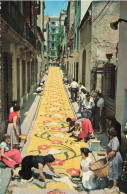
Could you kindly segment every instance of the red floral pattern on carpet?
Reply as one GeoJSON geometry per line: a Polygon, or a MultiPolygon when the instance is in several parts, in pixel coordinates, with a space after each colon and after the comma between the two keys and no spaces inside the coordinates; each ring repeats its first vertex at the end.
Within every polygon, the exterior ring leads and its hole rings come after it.
{"type": "Polygon", "coordinates": [[[53,165],[63,166],[64,162],[64,161],[59,159],[55,159],[54,163],[53,161],[52,164],[53,165]]]}
{"type": "Polygon", "coordinates": [[[58,140],[54,140],[53,142],[52,140],[52,144],[62,144],[63,142],[58,140]]]}
{"type": "Polygon", "coordinates": [[[66,173],[68,173],[72,176],[78,176],[79,174],[79,169],[70,168],[70,169],[65,170],[68,172],[66,173]]]}
{"type": "Polygon", "coordinates": [[[50,146],[46,145],[39,145],[38,148],[38,150],[46,150],[50,148],[50,146]]]}

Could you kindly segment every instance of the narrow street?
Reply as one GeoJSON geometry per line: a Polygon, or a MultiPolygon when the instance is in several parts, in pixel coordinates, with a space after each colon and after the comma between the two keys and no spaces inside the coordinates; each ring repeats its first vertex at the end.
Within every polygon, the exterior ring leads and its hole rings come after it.
{"type": "MultiPolygon", "coordinates": [[[[75,142],[75,139],[71,137],[71,139],[67,133],[68,125],[66,122],[66,117],[74,117],[73,112],[65,91],[62,81],[59,68],[57,67],[51,67],[49,72],[47,81],[45,89],[36,121],[32,133],[29,134],[30,138],[28,137],[29,141],[23,150],[24,155],[45,155],[49,153],[53,154],[56,159],[53,165],[56,171],[60,173],[62,177],[61,179],[55,178],[51,172],[45,167],[45,172],[48,179],[50,174],[51,181],[47,183],[38,180],[38,175],[39,177],[38,171],[34,169],[34,179],[32,182],[23,184],[18,180],[11,181],[11,182],[8,188],[13,188],[13,194],[20,193],[27,193],[32,191],[34,194],[34,189],[39,189],[41,194],[43,189],[43,193],[47,193],[52,190],[58,188],[56,189],[69,190],[75,190],[76,184],[71,181],[71,175],[78,175],[78,173],[80,166],[81,155],[80,154],[80,147],[84,147],[87,145],[83,142],[75,142]]],[[[70,191],[65,192],[70,194],[70,191]]]]}
{"type": "MultiPolygon", "coordinates": [[[[51,1],[47,0],[21,1],[0,1],[1,29],[0,43],[1,47],[0,60],[1,63],[0,68],[0,194],[67,194],[74,193],[93,194],[118,193],[122,194],[127,193],[126,185],[127,179],[127,68],[127,38],[126,34],[127,28],[127,1],[93,1],[83,0],[65,1],[66,0],[51,1]],[[31,156],[29,162],[32,166],[32,170],[33,180],[25,181],[19,178],[12,180],[13,168],[18,172],[21,168],[21,160],[27,156],[31,156]],[[52,154],[54,157],[50,162],[45,159],[48,154],[52,154]],[[97,162],[93,166],[98,169],[91,169],[94,162],[97,162]],[[15,163],[19,164],[18,168],[15,167],[15,163]],[[77,130],[72,132],[72,127],[77,130]],[[40,165],[40,158],[43,165],[40,165]],[[105,174],[101,176],[103,170],[105,174]],[[42,168],[44,173],[41,173],[42,168]]],[[[30,173],[25,171],[25,176],[30,173]]]]}
{"type": "MultiPolygon", "coordinates": [[[[61,176],[61,178],[56,178],[52,172],[45,166],[44,170],[44,174],[46,178],[50,179],[49,183],[39,180],[39,173],[37,169],[33,169],[33,176],[34,178],[32,182],[26,183],[22,183],[20,179],[11,180],[6,193],[18,194],[22,193],[27,194],[43,194],[41,193],[48,194],[53,193],[70,194],[72,191],[74,194],[81,193],[91,193],[89,194],[96,193],[101,194],[106,193],[106,190],[94,190],[89,192],[85,191],[81,184],[81,180],[75,180],[71,177],[79,175],[79,173],[81,158],[80,147],[87,147],[87,144],[83,142],[75,142],[75,139],[69,136],[67,132],[68,128],[68,123],[67,125],[66,120],[67,116],[74,117],[74,113],[73,112],[63,84],[61,75],[59,67],[50,67],[45,89],[43,95],[38,113],[34,126],[31,126],[29,133],[27,137],[27,141],[24,146],[22,152],[22,157],[29,155],[42,155],[53,154],[56,160],[52,164],[56,172],[58,172],[61,176]]],[[[93,161],[93,156],[91,153],[90,156],[93,161]]]]}

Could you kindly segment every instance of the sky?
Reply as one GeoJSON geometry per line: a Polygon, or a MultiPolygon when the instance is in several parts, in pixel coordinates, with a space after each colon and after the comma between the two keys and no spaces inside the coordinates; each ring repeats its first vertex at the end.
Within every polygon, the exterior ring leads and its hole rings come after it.
{"type": "Polygon", "coordinates": [[[66,10],[67,6],[67,1],[66,0],[64,1],[56,1],[58,0],[53,1],[45,0],[45,15],[52,16],[60,16],[60,11],[62,10],[66,10]]]}

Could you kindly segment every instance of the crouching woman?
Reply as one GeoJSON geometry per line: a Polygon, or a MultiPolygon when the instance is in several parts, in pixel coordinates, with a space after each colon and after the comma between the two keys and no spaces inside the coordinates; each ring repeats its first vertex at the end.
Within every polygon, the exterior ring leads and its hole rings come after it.
{"type": "Polygon", "coordinates": [[[9,146],[10,136],[8,134],[4,134],[3,139],[3,140],[0,145],[0,160],[4,162],[8,167],[12,168],[16,167],[17,164],[21,164],[22,160],[20,153],[17,149],[12,149],[10,150],[9,146]]]}
{"type": "Polygon", "coordinates": [[[41,155],[34,156],[32,155],[24,157],[22,161],[21,170],[19,172],[15,171],[14,170],[12,178],[16,178],[14,177],[18,176],[23,179],[23,180],[28,182],[32,180],[33,180],[32,173],[32,172],[31,168],[33,167],[39,170],[40,178],[45,182],[49,181],[50,180],[46,179],[43,173],[43,169],[46,164],[47,164],[48,168],[58,177],[60,178],[61,176],[57,173],[56,173],[54,169],[51,165],[51,163],[55,161],[55,159],[53,155],[49,154],[45,156],[39,156],[41,155]]]}
{"type": "Polygon", "coordinates": [[[89,156],[89,149],[87,148],[81,148],[81,155],[82,157],[80,167],[80,177],[82,177],[82,182],[83,186],[86,190],[90,190],[97,189],[98,187],[98,183],[97,183],[95,174],[89,169],[92,163],[92,159],[89,156]]]}

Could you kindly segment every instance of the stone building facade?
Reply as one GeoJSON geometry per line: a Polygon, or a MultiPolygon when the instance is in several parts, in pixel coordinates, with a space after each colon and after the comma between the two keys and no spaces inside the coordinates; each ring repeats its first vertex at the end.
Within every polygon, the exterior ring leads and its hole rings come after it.
{"type": "Polygon", "coordinates": [[[68,2],[67,11],[67,18],[66,16],[64,24],[65,26],[65,30],[66,42],[67,40],[66,45],[66,55],[65,53],[66,60],[63,61],[66,61],[66,71],[70,80],[72,79],[74,75],[74,72],[73,67],[74,69],[73,62],[73,56],[72,56],[74,52],[74,27],[75,11],[75,3],[74,1],[70,1],[68,2]]]}
{"type": "Polygon", "coordinates": [[[49,28],[48,37],[49,45],[48,52],[50,56],[50,61],[52,64],[53,60],[57,59],[57,54],[58,56],[56,45],[56,37],[59,31],[59,17],[49,17],[49,28]]]}
{"type": "Polygon", "coordinates": [[[1,58],[2,63],[1,68],[2,73],[0,86],[1,88],[1,112],[0,133],[1,135],[6,132],[6,128],[8,120],[9,110],[12,100],[17,100],[22,108],[23,104],[29,97],[37,83],[37,57],[41,52],[41,43],[37,37],[38,36],[37,27],[37,17],[40,13],[40,2],[38,1],[30,2],[32,1],[1,1],[1,27],[2,25],[1,34],[2,39],[1,41],[2,45],[1,58]]]}
{"type": "Polygon", "coordinates": [[[120,10],[120,6],[119,2],[97,2],[93,1],[89,6],[81,22],[80,27],[80,67],[81,69],[79,73],[79,77],[81,77],[81,80],[88,90],[89,91],[93,90],[98,89],[104,94],[105,100],[106,110],[107,114],[115,115],[115,91],[116,83],[115,81],[117,74],[116,68],[117,64],[117,49],[119,33],[115,31],[115,32],[110,28],[110,24],[113,20],[117,20],[119,18],[120,10]],[[106,54],[111,54],[112,58],[110,63],[106,57],[106,54]]]}

